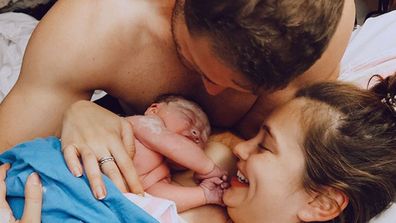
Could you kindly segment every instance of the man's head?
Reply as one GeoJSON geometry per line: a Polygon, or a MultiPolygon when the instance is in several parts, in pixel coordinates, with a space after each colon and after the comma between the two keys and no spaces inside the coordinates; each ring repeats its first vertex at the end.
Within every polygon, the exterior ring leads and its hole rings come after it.
{"type": "MultiPolygon", "coordinates": [[[[176,2],[174,19],[183,18],[190,38],[184,40],[176,28],[175,39],[182,58],[196,70],[200,73],[209,84],[233,88],[239,91],[238,87],[251,91],[258,87],[268,90],[275,90],[283,88],[296,77],[304,72],[318,60],[328,44],[335,31],[343,9],[344,0],[237,0],[233,1],[221,0],[217,1],[207,0],[185,0],[176,2]],[[197,45],[190,42],[198,41],[203,39],[208,42],[207,46],[211,52],[214,65],[219,63],[228,68],[229,75],[238,77],[236,87],[229,83],[222,84],[221,80],[216,81],[217,77],[212,78],[213,74],[206,72],[205,67],[201,65],[196,57],[201,55],[194,55],[197,45]]],[[[173,26],[176,26],[177,22],[173,22],[173,26]]]]}

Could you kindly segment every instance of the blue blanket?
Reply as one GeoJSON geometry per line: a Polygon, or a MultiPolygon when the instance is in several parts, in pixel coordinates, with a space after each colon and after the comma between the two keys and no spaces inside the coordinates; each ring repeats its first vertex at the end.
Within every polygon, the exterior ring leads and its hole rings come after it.
{"type": "Polygon", "coordinates": [[[27,178],[33,171],[39,174],[43,187],[43,197],[42,222],[49,222],[51,223],[64,222],[70,223],[75,222],[109,222],[114,223],[123,222],[158,222],[140,208],[128,200],[115,186],[108,178],[104,176],[104,180],[107,190],[107,197],[101,201],[96,200],[92,194],[86,176],[78,178],[73,176],[68,169],[62,155],[60,142],[55,136],[43,139],[38,139],[21,144],[0,155],[0,163],[9,163],[13,166],[8,170],[6,179],[7,191],[7,199],[16,217],[20,219],[23,212],[24,202],[24,186],[27,178]]]}

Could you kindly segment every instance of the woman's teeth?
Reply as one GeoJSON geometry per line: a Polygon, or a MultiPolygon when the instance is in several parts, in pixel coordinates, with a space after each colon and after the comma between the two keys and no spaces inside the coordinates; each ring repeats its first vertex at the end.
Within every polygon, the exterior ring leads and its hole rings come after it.
{"type": "Polygon", "coordinates": [[[238,181],[245,184],[249,184],[249,182],[247,178],[238,170],[237,173],[237,177],[238,181]]]}

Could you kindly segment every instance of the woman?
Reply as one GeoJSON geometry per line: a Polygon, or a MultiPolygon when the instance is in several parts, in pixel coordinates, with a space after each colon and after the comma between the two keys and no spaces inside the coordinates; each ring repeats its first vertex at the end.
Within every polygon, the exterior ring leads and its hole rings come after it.
{"type": "Polygon", "coordinates": [[[370,90],[363,90],[351,85],[340,83],[323,83],[310,86],[299,91],[294,99],[274,111],[264,123],[256,136],[249,140],[238,144],[234,149],[234,153],[239,159],[237,176],[231,180],[231,188],[225,191],[223,199],[230,217],[235,222],[346,222],[351,223],[366,222],[387,208],[395,198],[396,192],[396,128],[396,76],[394,75],[381,81],[370,90]]]}

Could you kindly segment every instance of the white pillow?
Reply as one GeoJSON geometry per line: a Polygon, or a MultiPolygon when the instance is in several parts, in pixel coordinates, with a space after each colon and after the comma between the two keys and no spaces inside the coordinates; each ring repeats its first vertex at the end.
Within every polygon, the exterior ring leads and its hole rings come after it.
{"type": "MultiPolygon", "coordinates": [[[[379,74],[384,77],[396,73],[396,11],[393,11],[378,17],[368,19],[362,26],[357,28],[353,33],[351,39],[341,62],[341,71],[339,79],[345,81],[352,82],[366,89],[368,81],[372,75],[379,74]]],[[[396,223],[396,204],[393,204],[388,210],[381,214],[376,218],[372,219],[369,223],[396,223]]]]}

